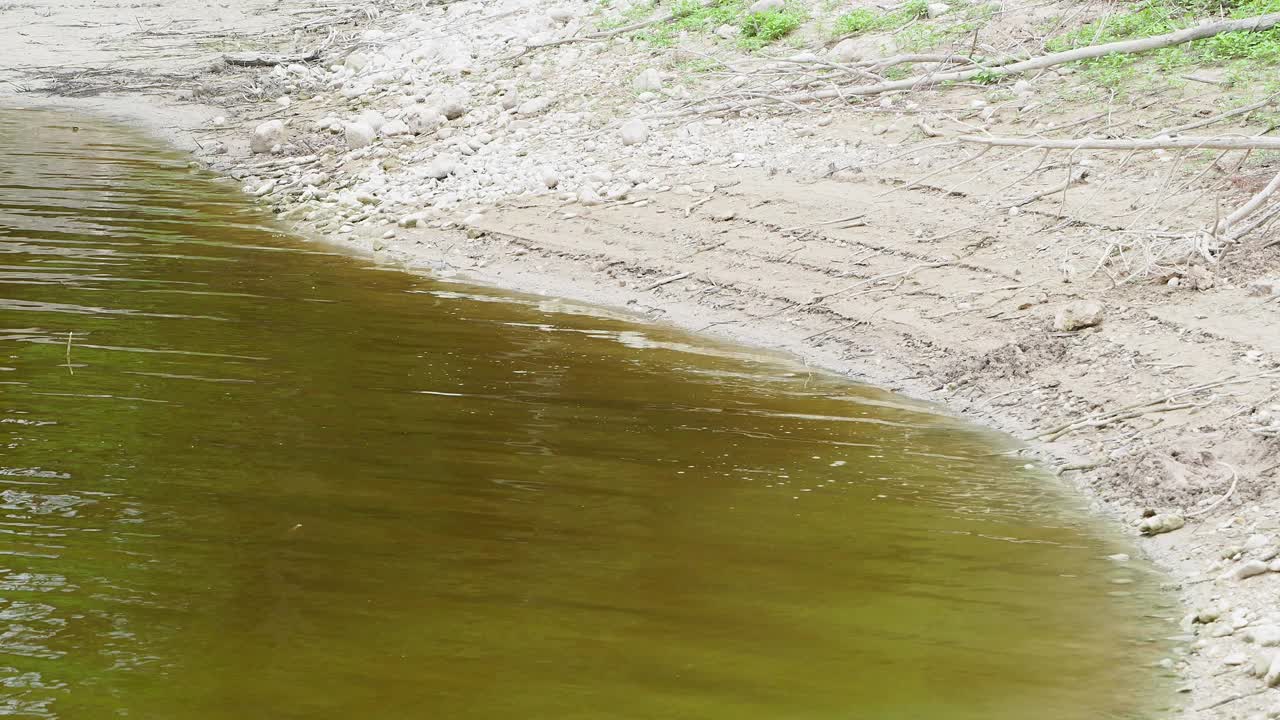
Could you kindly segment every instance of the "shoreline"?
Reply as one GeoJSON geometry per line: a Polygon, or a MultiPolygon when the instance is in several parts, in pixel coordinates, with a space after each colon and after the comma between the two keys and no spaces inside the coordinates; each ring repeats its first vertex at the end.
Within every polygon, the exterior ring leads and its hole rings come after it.
{"type": "MultiPolygon", "coordinates": [[[[329,117],[357,118],[365,105],[318,83],[311,98],[282,106],[265,97],[237,104],[211,93],[199,103],[170,94],[107,93],[92,101],[30,95],[35,104],[122,119],[188,152],[205,165],[240,182],[303,236],[415,272],[620,309],[646,320],[794,356],[800,362],[937,405],[955,416],[1025,440],[1025,451],[1074,487],[1096,512],[1114,520],[1168,577],[1184,608],[1185,651],[1168,659],[1189,693],[1182,718],[1267,717],[1274,694],[1262,682],[1276,652],[1261,629],[1280,626],[1269,605],[1280,587],[1280,570],[1243,576],[1241,569],[1277,557],[1280,498],[1269,486],[1280,473],[1280,446],[1256,432],[1280,410],[1280,304],[1254,295],[1249,283],[1280,274],[1277,255],[1170,277],[1178,283],[1119,283],[1075,270],[1096,260],[1060,250],[1117,226],[1128,209],[1165,185],[1167,161],[1154,155],[1079,218],[1061,204],[1040,200],[1010,211],[989,201],[1002,186],[1035,165],[1036,158],[1014,156],[998,171],[969,176],[962,149],[922,165],[896,159],[919,132],[914,109],[835,112],[765,120],[655,122],[645,132],[665,139],[625,145],[608,139],[632,112],[627,97],[595,112],[585,139],[551,123],[570,121],[538,113],[490,112],[497,101],[470,94],[457,130],[423,155],[421,136],[388,136],[354,148],[326,126],[329,117]],[[463,166],[503,142],[542,160],[558,157],[556,181],[536,192],[508,192],[489,202],[461,171],[423,180],[403,171],[446,156],[463,166]],[[253,130],[273,118],[288,118],[301,145],[291,154],[249,154],[253,130]],[[1098,303],[1102,322],[1075,330],[1054,330],[1056,315],[1081,303],[1098,303]],[[1187,527],[1145,538],[1136,531],[1147,513],[1178,514],[1187,527]],[[809,167],[834,147],[850,167],[829,171],[809,167]],[[438,207],[417,198],[457,191],[458,202],[438,207]],[[492,140],[455,157],[456,138],[492,140]],[[584,142],[600,145],[571,160],[565,149],[584,142]],[[681,156],[685,140],[697,143],[698,163],[681,156]],[[736,149],[757,136],[767,137],[756,153],[736,149]],[[1151,406],[1120,412],[1147,398],[1151,406]]],[[[1099,176],[1114,172],[1114,154],[1084,155],[1099,176]]],[[[515,66],[520,83],[539,83],[540,61],[515,66]]],[[[217,75],[223,85],[274,72],[269,68],[217,75]]],[[[606,61],[655,65],[624,47],[606,61]]],[[[396,39],[382,29],[361,53],[396,39]]],[[[1065,109],[1057,122],[1076,122],[1065,109]]]]}

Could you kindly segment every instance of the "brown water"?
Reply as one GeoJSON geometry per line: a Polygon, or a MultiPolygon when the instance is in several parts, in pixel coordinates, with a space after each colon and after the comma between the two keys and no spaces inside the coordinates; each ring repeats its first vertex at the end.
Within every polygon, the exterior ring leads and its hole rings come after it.
{"type": "Polygon", "coordinates": [[[1146,616],[1167,612],[1147,570],[1105,558],[1126,549],[1048,478],[992,453],[1009,446],[1000,437],[934,414],[925,406],[744,351],[553,301],[516,297],[384,270],[284,235],[229,186],[187,170],[183,159],[112,126],[35,111],[4,111],[0,124],[0,716],[80,719],[350,718],[768,720],[830,719],[1047,720],[1154,717],[1166,697],[1152,665],[1167,626],[1146,616]]]}

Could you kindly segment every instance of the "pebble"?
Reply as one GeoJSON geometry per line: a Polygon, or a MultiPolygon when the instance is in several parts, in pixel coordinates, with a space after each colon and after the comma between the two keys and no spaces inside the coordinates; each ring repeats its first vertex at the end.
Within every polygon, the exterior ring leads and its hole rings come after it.
{"type": "Polygon", "coordinates": [[[522,115],[532,115],[540,113],[544,111],[550,106],[552,101],[548,98],[544,97],[538,97],[521,103],[517,108],[517,112],[522,115]]]}
{"type": "Polygon", "coordinates": [[[632,82],[633,89],[638,92],[649,91],[658,91],[662,89],[662,81],[661,76],[658,70],[653,68],[648,68],[637,75],[632,82]]]}
{"type": "Polygon", "coordinates": [[[372,129],[375,133],[381,130],[387,121],[385,117],[379,112],[372,110],[366,110],[357,117],[356,122],[361,123],[372,129]]]}
{"type": "Polygon", "coordinates": [[[1242,580],[1267,573],[1268,569],[1267,563],[1257,560],[1250,560],[1238,566],[1231,574],[1237,580],[1242,580]]]}
{"type": "Polygon", "coordinates": [[[834,62],[839,63],[846,63],[855,62],[861,60],[863,55],[862,46],[853,38],[846,38],[835,45],[828,53],[828,58],[834,62]]]}
{"type": "Polygon", "coordinates": [[[936,18],[946,14],[951,9],[949,4],[939,2],[927,4],[927,14],[929,18],[936,18]]]}
{"type": "Polygon", "coordinates": [[[1061,332],[1069,332],[1096,326],[1102,323],[1104,315],[1103,307],[1095,301],[1077,301],[1059,308],[1055,316],[1053,324],[1054,330],[1061,332]]]}
{"type": "Polygon", "coordinates": [[[748,13],[752,14],[766,12],[773,10],[782,10],[785,6],[784,0],[757,0],[749,6],[748,13]]]}
{"type": "Polygon", "coordinates": [[[450,156],[440,156],[429,162],[424,171],[426,177],[437,179],[443,179],[456,172],[457,160],[450,156]]]}
{"type": "Polygon", "coordinates": [[[1165,514],[1158,514],[1148,518],[1143,519],[1139,524],[1139,531],[1144,535],[1156,535],[1173,531],[1183,527],[1185,524],[1185,520],[1180,514],[1174,513],[1169,513],[1165,514]]]}
{"type": "Polygon", "coordinates": [[[269,153],[273,146],[285,143],[287,139],[287,131],[282,120],[271,120],[258,125],[254,128],[251,138],[250,146],[253,153],[269,153]]]}
{"type": "Polygon", "coordinates": [[[1274,647],[1280,645],[1280,628],[1273,625],[1258,625],[1249,628],[1245,631],[1244,636],[1245,641],[1264,647],[1274,647]]]}
{"type": "Polygon", "coordinates": [[[649,136],[649,129],[641,119],[632,119],[623,124],[619,133],[622,144],[626,146],[640,144],[646,141],[649,136]]]}
{"type": "Polygon", "coordinates": [[[558,173],[552,168],[544,166],[538,170],[538,179],[549,189],[553,189],[558,186],[560,179],[558,173]]]}
{"type": "Polygon", "coordinates": [[[354,149],[370,145],[375,140],[375,131],[369,125],[359,122],[355,122],[346,124],[344,129],[345,133],[345,140],[348,147],[354,149]]]}
{"type": "Polygon", "coordinates": [[[721,38],[727,40],[731,40],[735,38],[740,34],[740,30],[736,26],[725,24],[716,28],[715,34],[721,38]]]}

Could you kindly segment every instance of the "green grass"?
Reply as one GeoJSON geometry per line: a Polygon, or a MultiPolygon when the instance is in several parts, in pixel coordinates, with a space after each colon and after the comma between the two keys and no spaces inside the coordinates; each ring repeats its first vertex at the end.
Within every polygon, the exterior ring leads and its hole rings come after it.
{"type": "MultiPolygon", "coordinates": [[[[1142,74],[1153,83],[1159,81],[1161,72],[1168,83],[1173,72],[1200,65],[1226,65],[1228,69],[1227,81],[1235,86],[1250,85],[1270,78],[1280,60],[1280,28],[1266,31],[1225,33],[1204,40],[1158,50],[1145,55],[1114,54],[1079,62],[1086,77],[1104,87],[1123,90],[1134,83],[1135,77],[1142,74]]],[[[1280,0],[1140,0],[1127,12],[1113,14],[1051,39],[1046,45],[1048,50],[1056,52],[1094,45],[1161,35],[1195,25],[1202,21],[1229,18],[1243,18],[1280,11],[1280,0]]]]}
{"type": "Polygon", "coordinates": [[[837,18],[834,28],[835,35],[854,35],[862,32],[892,30],[902,27],[914,20],[928,16],[928,0],[909,0],[893,12],[878,12],[864,8],[856,9],[837,18]]]}
{"type": "Polygon", "coordinates": [[[611,30],[644,20],[650,16],[654,9],[654,3],[638,3],[617,16],[602,21],[597,24],[598,30],[611,30]]]}
{"type": "Polygon", "coordinates": [[[783,8],[744,15],[739,22],[740,35],[739,46],[748,50],[757,50],[786,36],[796,29],[807,19],[807,15],[799,9],[785,7],[783,8]]]}
{"type": "MultiPolygon", "coordinates": [[[[1052,39],[1046,46],[1052,51],[1060,51],[1093,45],[1141,38],[1168,33],[1191,26],[1206,18],[1221,18],[1224,12],[1229,18],[1245,18],[1267,13],[1280,12],[1280,0],[1176,0],[1142,0],[1131,12],[1114,14],[1052,39]]],[[[1273,29],[1261,32],[1224,33],[1201,41],[1159,51],[1158,62],[1167,68],[1199,63],[1216,63],[1241,59],[1273,63],[1280,60],[1280,30],[1273,29]],[[1187,56],[1186,60],[1174,59],[1180,53],[1187,56]]]]}

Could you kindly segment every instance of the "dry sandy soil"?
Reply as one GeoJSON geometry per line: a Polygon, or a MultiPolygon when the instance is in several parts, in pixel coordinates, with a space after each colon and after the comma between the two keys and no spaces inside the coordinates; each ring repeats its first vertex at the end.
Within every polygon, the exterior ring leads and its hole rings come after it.
{"type": "MultiPolygon", "coordinates": [[[[1165,664],[1183,679],[1185,718],[1277,717],[1280,695],[1261,680],[1280,646],[1280,572],[1266,571],[1280,536],[1280,303],[1264,282],[1280,276],[1280,250],[1267,226],[1227,248],[1198,252],[1195,231],[1244,201],[1278,171],[1266,154],[991,150],[947,140],[956,134],[1146,137],[1211,117],[1248,99],[1211,68],[1187,82],[1104,89],[1070,66],[1026,77],[1025,85],[925,87],[860,103],[742,106],[761,77],[792,77],[793,67],[773,60],[816,50],[791,65],[832,57],[830,34],[811,22],[792,43],[749,55],[717,37],[678,37],[673,47],[618,37],[540,47],[539,43],[591,32],[602,22],[598,5],[519,2],[332,4],[296,1],[0,3],[0,104],[66,103],[139,121],[232,177],[311,237],[370,252],[380,262],[626,308],[647,318],[793,353],[808,363],[925,399],[1030,441],[1023,450],[1078,486],[1135,535],[1145,515],[1178,516],[1186,527],[1138,540],[1186,603],[1182,649],[1165,664]],[[228,67],[219,56],[249,49],[307,54],[319,47],[322,60],[261,68],[228,67]],[[1055,329],[1055,314],[1081,301],[1101,306],[1102,323],[1074,331],[1055,329]],[[360,126],[421,119],[419,105],[441,111],[419,134],[389,131],[365,144],[360,126]],[[248,152],[253,129],[274,119],[284,123],[265,154],[248,152]],[[623,125],[637,119],[645,125],[643,141],[623,143],[623,125]],[[726,100],[739,105],[718,113],[695,111],[726,100]]],[[[1005,2],[989,21],[984,41],[1032,51],[1045,21],[1082,22],[1116,4],[1005,2]]],[[[1269,118],[1243,113],[1200,130],[1203,136],[1269,133],[1269,118]]]]}

